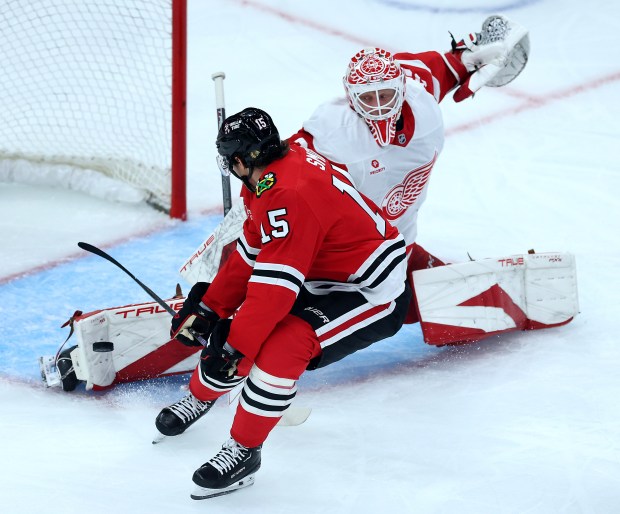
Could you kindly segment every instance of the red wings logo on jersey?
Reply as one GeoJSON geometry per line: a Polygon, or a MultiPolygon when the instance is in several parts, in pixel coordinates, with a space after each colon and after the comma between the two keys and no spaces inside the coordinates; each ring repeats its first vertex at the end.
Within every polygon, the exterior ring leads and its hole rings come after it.
{"type": "Polygon", "coordinates": [[[429,179],[431,171],[437,158],[436,152],[433,159],[428,163],[408,173],[402,182],[394,187],[388,192],[383,201],[381,207],[386,217],[390,220],[394,220],[400,217],[417,199],[427,183],[429,179]]]}

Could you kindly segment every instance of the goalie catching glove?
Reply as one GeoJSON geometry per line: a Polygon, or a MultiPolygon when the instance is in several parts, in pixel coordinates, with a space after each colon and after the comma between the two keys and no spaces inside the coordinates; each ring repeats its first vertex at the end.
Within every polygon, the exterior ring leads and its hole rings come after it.
{"type": "Polygon", "coordinates": [[[201,346],[205,345],[214,328],[215,324],[219,319],[218,315],[201,301],[210,284],[205,282],[198,282],[192,288],[182,307],[172,319],[171,323],[170,336],[187,346],[201,346]]]}
{"type": "Polygon", "coordinates": [[[480,33],[471,34],[466,38],[457,44],[453,37],[452,48],[453,52],[461,51],[461,61],[471,75],[461,84],[454,94],[454,101],[459,102],[470,97],[484,86],[499,87],[506,85],[517,77],[527,64],[530,51],[528,30],[504,16],[500,15],[492,15],[484,21],[480,33]]]}

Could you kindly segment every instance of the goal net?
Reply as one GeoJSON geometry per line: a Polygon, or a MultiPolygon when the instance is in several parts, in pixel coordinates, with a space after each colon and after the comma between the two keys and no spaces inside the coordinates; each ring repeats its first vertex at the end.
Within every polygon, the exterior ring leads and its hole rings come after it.
{"type": "Polygon", "coordinates": [[[146,201],[178,218],[185,218],[185,58],[186,0],[4,0],[0,6],[0,60],[4,74],[0,83],[0,180],[62,185],[105,198],[134,201],[146,201]]]}

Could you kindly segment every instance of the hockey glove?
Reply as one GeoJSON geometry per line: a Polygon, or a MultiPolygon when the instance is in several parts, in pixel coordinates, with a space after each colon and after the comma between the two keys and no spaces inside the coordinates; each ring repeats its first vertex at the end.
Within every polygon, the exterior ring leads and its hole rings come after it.
{"type": "Polygon", "coordinates": [[[485,20],[480,33],[471,34],[457,44],[453,37],[452,48],[454,53],[460,52],[461,61],[471,75],[459,86],[454,95],[454,101],[459,102],[470,97],[484,86],[499,87],[506,85],[517,77],[527,64],[530,50],[528,30],[504,16],[498,15],[492,15],[485,20]]]}
{"type": "Polygon", "coordinates": [[[202,302],[202,298],[206,292],[210,284],[203,282],[198,282],[192,288],[182,307],[172,319],[170,333],[171,337],[176,339],[180,342],[187,346],[202,346],[206,344],[215,324],[220,317],[202,302]]]}
{"type": "Polygon", "coordinates": [[[210,336],[208,345],[202,351],[200,364],[201,372],[212,378],[223,380],[228,380],[236,375],[238,362],[244,357],[243,354],[236,350],[226,341],[229,333],[232,320],[228,319],[224,319],[217,322],[210,336]]]}

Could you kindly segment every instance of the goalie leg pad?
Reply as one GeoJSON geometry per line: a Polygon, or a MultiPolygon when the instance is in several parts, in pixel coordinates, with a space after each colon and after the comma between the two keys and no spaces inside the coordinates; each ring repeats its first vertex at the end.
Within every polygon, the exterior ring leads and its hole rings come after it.
{"type": "Polygon", "coordinates": [[[243,202],[239,202],[230,210],[223,220],[202,244],[186,261],[179,271],[183,278],[191,285],[200,282],[212,282],[219,269],[236,248],[236,240],[241,236],[243,224],[247,216],[243,202]]]}
{"type": "Polygon", "coordinates": [[[422,247],[414,242],[408,250],[408,254],[407,273],[408,281],[413,293],[405,319],[404,324],[411,324],[419,322],[419,317],[413,282],[413,272],[419,270],[432,268],[446,265],[443,261],[431,254],[422,247]]]}
{"type": "MultiPolygon", "coordinates": [[[[73,328],[77,346],[71,349],[70,358],[77,381],[86,381],[86,390],[100,390],[109,388],[115,384],[190,372],[194,369],[198,360],[199,347],[188,347],[169,337],[170,315],[155,302],[149,302],[101,310],[79,315],[73,319],[73,328]]],[[[169,302],[173,309],[178,310],[183,304],[183,298],[175,298],[169,302]]]]}
{"type": "Polygon", "coordinates": [[[499,259],[489,259],[449,265],[431,269],[415,271],[413,276],[422,330],[425,342],[432,345],[456,344],[476,341],[495,334],[517,330],[531,330],[568,324],[578,312],[577,282],[574,257],[567,253],[519,254],[499,259]]]}

